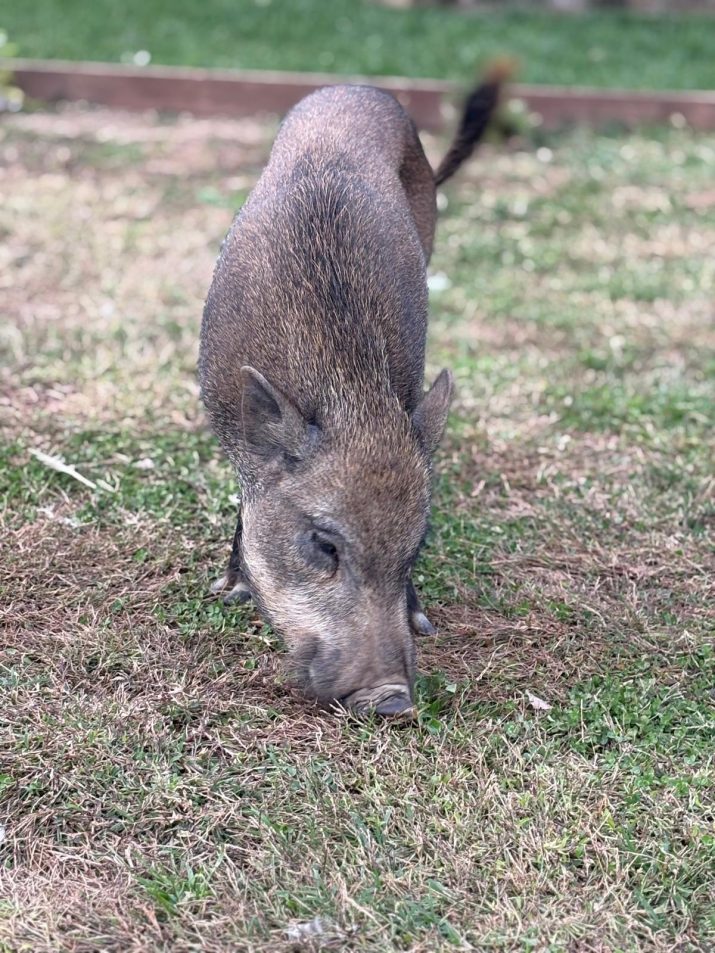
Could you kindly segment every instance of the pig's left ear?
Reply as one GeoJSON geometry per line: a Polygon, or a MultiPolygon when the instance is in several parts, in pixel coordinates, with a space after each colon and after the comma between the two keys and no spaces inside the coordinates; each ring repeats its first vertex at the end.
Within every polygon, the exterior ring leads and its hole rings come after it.
{"type": "Polygon", "coordinates": [[[451,401],[453,388],[453,377],[449,370],[443,369],[436,379],[427,393],[413,412],[412,421],[426,450],[431,454],[436,450],[444,431],[451,401]]]}
{"type": "Polygon", "coordinates": [[[295,459],[301,458],[308,450],[314,436],[313,431],[298,409],[260,373],[250,366],[243,366],[240,371],[242,386],[240,417],[241,436],[249,449],[255,453],[270,457],[282,454],[295,459]]]}

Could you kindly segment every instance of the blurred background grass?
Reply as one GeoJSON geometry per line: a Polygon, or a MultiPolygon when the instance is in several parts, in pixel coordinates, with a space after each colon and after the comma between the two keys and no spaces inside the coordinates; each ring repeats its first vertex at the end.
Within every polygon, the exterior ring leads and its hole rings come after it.
{"type": "Polygon", "coordinates": [[[521,59],[523,82],[663,89],[710,89],[715,87],[715,19],[706,15],[652,15],[604,9],[576,15],[503,4],[495,9],[465,10],[435,6],[398,10],[367,0],[171,0],[126,0],[121,4],[108,0],[36,0],[32,4],[0,0],[0,26],[17,45],[20,56],[131,62],[138,51],[147,51],[157,64],[403,75],[465,80],[489,57],[506,52],[521,59]]]}

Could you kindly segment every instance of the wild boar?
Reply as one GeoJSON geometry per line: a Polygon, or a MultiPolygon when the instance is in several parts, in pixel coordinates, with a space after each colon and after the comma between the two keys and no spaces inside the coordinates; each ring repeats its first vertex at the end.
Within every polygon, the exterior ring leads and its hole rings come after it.
{"type": "Polygon", "coordinates": [[[496,70],[468,99],[456,138],[436,172],[429,165],[413,122],[393,96],[368,86],[332,86],[308,95],[284,119],[266,167],[224,241],[207,298],[202,323],[199,363],[201,392],[212,426],[238,475],[243,496],[228,570],[213,588],[229,592],[227,599],[253,598],[262,614],[286,640],[294,674],[306,693],[323,702],[390,715],[412,712],[416,633],[434,632],[420,605],[410,576],[427,531],[431,497],[432,458],[444,430],[452,392],[452,374],[443,369],[425,395],[423,389],[428,303],[426,268],[432,249],[436,218],[436,188],[462,165],[482,135],[498,101],[501,73],[496,70]]]}

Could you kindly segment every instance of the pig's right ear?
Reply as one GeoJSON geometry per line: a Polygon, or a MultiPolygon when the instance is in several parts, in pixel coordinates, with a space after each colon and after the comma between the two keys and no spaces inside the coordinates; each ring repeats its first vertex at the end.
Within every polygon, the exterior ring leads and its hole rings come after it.
{"type": "Polygon", "coordinates": [[[252,367],[244,365],[240,371],[242,388],[240,414],[241,436],[251,451],[268,457],[282,454],[298,460],[309,450],[316,429],[310,426],[296,407],[261,374],[252,367]]]}
{"type": "Polygon", "coordinates": [[[413,425],[419,435],[423,445],[430,455],[434,453],[442,437],[445,428],[453,391],[453,377],[449,370],[443,369],[413,412],[412,417],[413,425]]]}

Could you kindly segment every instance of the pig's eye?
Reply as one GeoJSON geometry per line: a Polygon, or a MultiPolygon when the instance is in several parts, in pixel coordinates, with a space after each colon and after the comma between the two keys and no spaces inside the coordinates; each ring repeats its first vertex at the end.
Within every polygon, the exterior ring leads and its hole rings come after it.
{"type": "Polygon", "coordinates": [[[310,535],[311,551],[311,561],[325,570],[329,570],[336,571],[338,564],[338,550],[334,543],[328,538],[315,531],[310,535]]]}

